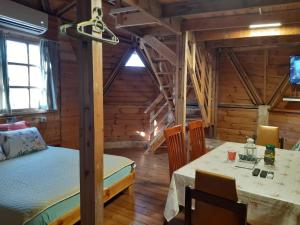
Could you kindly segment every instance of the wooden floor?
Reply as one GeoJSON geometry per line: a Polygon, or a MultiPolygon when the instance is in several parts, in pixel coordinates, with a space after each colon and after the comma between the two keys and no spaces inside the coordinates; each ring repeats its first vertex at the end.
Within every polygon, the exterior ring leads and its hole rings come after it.
{"type": "Polygon", "coordinates": [[[133,224],[162,225],[164,221],[163,216],[163,212],[167,195],[169,185],[168,160],[166,150],[162,150],[155,154],[147,152],[143,149],[121,149],[117,150],[108,150],[104,153],[123,156],[127,157],[135,161],[137,166],[136,171],[136,179],[133,194],[125,193],[121,194],[105,205],[104,216],[104,225],[129,225],[133,224]]]}
{"type": "MultiPolygon", "coordinates": [[[[127,225],[138,224],[145,225],[143,224],[152,225],[160,225],[164,224],[164,220],[163,213],[168,191],[169,185],[168,158],[166,149],[161,149],[155,154],[151,152],[148,152],[143,149],[117,149],[115,150],[106,150],[105,153],[110,154],[124,156],[129,158],[135,161],[137,166],[136,171],[136,176],[135,185],[133,190],[133,194],[125,193],[121,194],[105,205],[104,216],[104,225],[127,225]]],[[[212,149],[224,143],[225,142],[213,139],[206,139],[206,145],[208,149],[212,149]]],[[[179,220],[175,219],[169,224],[174,225],[181,225],[181,217],[179,220]]]]}

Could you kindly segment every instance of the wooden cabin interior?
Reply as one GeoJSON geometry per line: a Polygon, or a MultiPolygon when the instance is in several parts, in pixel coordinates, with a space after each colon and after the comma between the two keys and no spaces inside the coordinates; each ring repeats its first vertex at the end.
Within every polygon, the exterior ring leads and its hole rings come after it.
{"type": "Polygon", "coordinates": [[[228,225],[243,224],[260,225],[300,225],[300,45],[300,2],[296,0],[215,0],[0,0],[0,216],[0,225],[79,225],[183,224],[228,225]],[[189,201],[196,198],[195,210],[191,210],[189,201]],[[244,218],[238,223],[234,213],[244,218]],[[223,211],[227,208],[232,214],[223,211]],[[269,138],[275,136],[275,142],[269,138]]]}

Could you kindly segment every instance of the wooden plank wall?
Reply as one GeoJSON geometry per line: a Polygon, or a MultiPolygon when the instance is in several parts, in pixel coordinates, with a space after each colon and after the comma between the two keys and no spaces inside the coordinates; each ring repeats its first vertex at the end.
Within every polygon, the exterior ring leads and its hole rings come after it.
{"type": "MultiPolygon", "coordinates": [[[[72,148],[79,149],[79,121],[80,117],[79,112],[79,85],[78,62],[76,51],[77,43],[73,40],[67,37],[59,36],[60,52],[60,61],[61,93],[61,140],[61,146],[72,148]]],[[[123,55],[131,45],[124,43],[120,42],[118,45],[114,46],[106,44],[103,45],[103,66],[104,84],[123,55]]],[[[113,23],[112,17],[105,17],[106,23],[111,27],[113,23]]],[[[104,5],[105,15],[108,15],[109,8],[107,4],[104,5]]]]}
{"type": "MultiPolygon", "coordinates": [[[[61,134],[62,138],[61,145],[65,147],[74,148],[78,150],[79,146],[79,84],[78,65],[76,53],[76,43],[68,38],[61,37],[60,40],[61,76],[61,125],[61,134]]],[[[103,45],[104,81],[105,82],[109,76],[113,69],[117,64],[129,46],[126,44],[121,43],[116,46],[107,45],[103,45]]]]}
{"type": "Polygon", "coordinates": [[[158,91],[151,78],[151,76],[145,68],[134,68],[124,67],[112,85],[111,88],[104,99],[105,111],[104,117],[105,141],[113,142],[128,141],[143,141],[148,140],[148,136],[147,132],[149,128],[149,115],[143,113],[144,111],[158,95],[158,91]],[[136,132],[145,132],[146,134],[144,138],[136,132]]]}
{"type": "MultiPolygon", "coordinates": [[[[247,136],[251,136],[256,131],[258,115],[256,107],[251,101],[238,77],[237,73],[232,65],[224,53],[220,53],[219,72],[219,87],[218,98],[219,100],[217,137],[224,140],[241,142],[244,143],[247,136]]],[[[266,104],[283,78],[289,71],[289,57],[292,55],[300,55],[300,47],[292,47],[281,47],[265,50],[255,50],[239,51],[235,52],[238,58],[258,92],[264,103],[266,104]]],[[[280,130],[280,135],[286,139],[285,148],[290,148],[300,137],[300,129],[295,125],[300,123],[300,103],[285,103],[281,99],[270,112],[269,119],[269,125],[279,126],[280,130]]],[[[292,94],[292,88],[289,84],[284,94],[288,96],[292,94]]]]}
{"type": "Polygon", "coordinates": [[[77,60],[75,50],[76,43],[71,41],[68,37],[60,37],[59,44],[60,42],[60,65],[61,87],[61,145],[65,147],[79,149],[79,123],[80,119],[79,102],[80,97],[79,88],[79,78],[77,60]]]}
{"type": "MultiPolygon", "coordinates": [[[[59,35],[57,33],[59,22],[56,18],[50,17],[49,23],[50,28],[45,37],[49,39],[58,41],[60,46],[60,78],[59,87],[60,87],[58,99],[60,108],[57,112],[53,112],[41,114],[23,115],[17,116],[17,120],[27,120],[34,126],[38,127],[48,144],[55,145],[77,149],[79,148],[79,94],[79,85],[78,60],[76,54],[76,42],[67,37],[59,35]],[[41,117],[46,117],[48,122],[40,123],[39,121],[41,117]]],[[[129,71],[122,73],[111,91],[106,98],[107,105],[105,105],[105,116],[108,120],[105,124],[105,141],[118,141],[143,140],[146,139],[135,132],[137,131],[145,131],[149,125],[149,118],[143,112],[148,103],[156,97],[157,92],[152,90],[151,81],[150,77],[144,71],[139,71],[138,75],[129,71]]],[[[122,57],[131,45],[122,42],[115,46],[103,44],[103,60],[104,84],[122,57]]],[[[113,20],[109,17],[104,17],[109,27],[113,27],[113,20]]],[[[6,123],[6,117],[0,117],[0,123],[6,123]]],[[[104,9],[107,16],[109,8],[106,3],[104,9]]],[[[126,37],[125,33],[120,34],[126,37]]]]}
{"type": "MultiPolygon", "coordinates": [[[[59,112],[51,112],[47,113],[29,114],[19,115],[15,116],[17,121],[25,120],[26,121],[30,123],[30,126],[37,127],[42,135],[47,144],[52,145],[60,145],[61,141],[60,130],[60,116],[59,112]],[[40,122],[41,117],[42,118],[46,118],[47,122],[40,122]]],[[[6,123],[6,118],[11,116],[1,116],[0,119],[0,123],[6,123]]]]}

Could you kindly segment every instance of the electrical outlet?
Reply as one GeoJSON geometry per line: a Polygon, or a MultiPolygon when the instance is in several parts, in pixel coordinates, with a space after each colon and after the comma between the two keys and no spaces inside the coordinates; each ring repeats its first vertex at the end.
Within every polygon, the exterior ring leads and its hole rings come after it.
{"type": "Polygon", "coordinates": [[[13,123],[17,121],[16,117],[7,117],[6,119],[6,123],[13,123]]]}
{"type": "Polygon", "coordinates": [[[47,117],[43,116],[44,117],[39,117],[39,122],[42,123],[46,123],[47,121],[47,117]]]}

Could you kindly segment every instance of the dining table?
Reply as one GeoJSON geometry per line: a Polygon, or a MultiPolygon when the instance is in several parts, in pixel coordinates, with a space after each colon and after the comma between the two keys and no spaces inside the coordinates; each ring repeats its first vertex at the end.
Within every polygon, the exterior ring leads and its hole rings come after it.
{"type": "Polygon", "coordinates": [[[300,225],[300,152],[275,148],[275,160],[274,165],[265,165],[264,158],[265,146],[257,146],[256,155],[259,160],[254,164],[239,161],[239,154],[244,154],[244,144],[231,142],[225,142],[225,143],[186,165],[175,171],[172,176],[164,212],[165,219],[169,221],[179,213],[179,208],[185,204],[185,190],[186,186],[194,187],[195,179],[195,171],[200,170],[204,171],[232,177],[236,179],[236,188],[239,201],[247,204],[247,220],[252,225],[300,225]],[[269,177],[253,176],[252,172],[256,168],[262,170],[274,172],[274,177],[269,177]],[[228,160],[228,151],[233,151],[237,153],[235,160],[228,160]]]}

